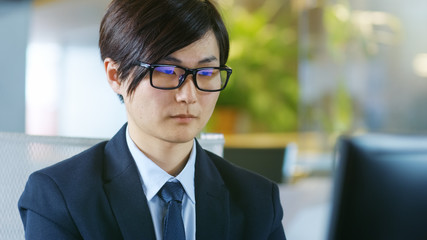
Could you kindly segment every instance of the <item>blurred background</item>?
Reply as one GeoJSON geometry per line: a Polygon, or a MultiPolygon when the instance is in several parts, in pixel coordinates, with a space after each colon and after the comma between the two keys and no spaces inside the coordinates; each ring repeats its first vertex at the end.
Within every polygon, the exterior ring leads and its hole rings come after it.
{"type": "MultiPolygon", "coordinates": [[[[335,143],[338,136],[371,132],[427,134],[427,111],[424,107],[427,102],[427,30],[423,23],[427,22],[427,0],[220,0],[219,4],[231,36],[231,52],[228,64],[234,71],[227,89],[223,91],[211,120],[204,131],[208,133],[223,133],[225,141],[225,156],[232,156],[234,149],[285,150],[279,153],[280,162],[277,168],[280,174],[281,196],[285,210],[284,225],[290,239],[319,239],[325,229],[335,143]],[[305,230],[308,223],[312,231],[305,230]]],[[[19,132],[28,134],[96,138],[110,138],[126,121],[124,107],[107,84],[97,44],[99,23],[110,0],[0,0],[0,132],[19,132]]]]}

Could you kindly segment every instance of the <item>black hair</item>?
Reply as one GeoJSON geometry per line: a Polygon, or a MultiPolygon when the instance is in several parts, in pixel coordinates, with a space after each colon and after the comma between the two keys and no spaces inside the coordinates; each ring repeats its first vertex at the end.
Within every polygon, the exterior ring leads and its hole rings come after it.
{"type": "Polygon", "coordinates": [[[212,30],[217,40],[220,53],[220,66],[226,65],[229,53],[229,38],[227,30],[219,12],[211,0],[113,0],[110,5],[101,23],[100,30],[99,46],[102,60],[108,57],[118,64],[118,73],[119,79],[125,80],[131,73],[133,78],[127,90],[128,94],[132,94],[147,73],[145,68],[136,67],[137,62],[155,63],[174,52],[185,47],[202,38],[208,31],[212,30]]]}

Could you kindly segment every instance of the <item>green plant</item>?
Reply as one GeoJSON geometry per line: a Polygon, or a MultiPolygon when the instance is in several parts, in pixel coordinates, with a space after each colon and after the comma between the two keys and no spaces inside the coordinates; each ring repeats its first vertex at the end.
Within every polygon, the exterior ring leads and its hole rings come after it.
{"type": "Polygon", "coordinates": [[[298,61],[297,28],[297,14],[292,12],[285,0],[267,0],[262,3],[262,6],[251,11],[244,7],[231,2],[225,9],[224,15],[229,29],[231,42],[231,50],[228,65],[233,68],[233,74],[226,90],[222,92],[218,102],[218,108],[224,107],[233,108],[249,117],[245,121],[249,123],[247,128],[240,131],[251,132],[264,131],[268,132],[293,131],[297,129],[297,110],[298,92],[297,67],[298,61]]]}

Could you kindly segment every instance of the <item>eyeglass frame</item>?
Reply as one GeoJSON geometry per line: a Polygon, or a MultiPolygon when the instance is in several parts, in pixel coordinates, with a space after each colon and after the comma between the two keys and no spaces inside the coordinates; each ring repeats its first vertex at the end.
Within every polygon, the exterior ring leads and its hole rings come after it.
{"type": "Polygon", "coordinates": [[[165,90],[171,90],[180,88],[183,84],[187,78],[187,76],[191,74],[193,76],[192,79],[194,84],[198,90],[206,92],[218,92],[224,90],[227,85],[228,82],[232,73],[232,69],[229,67],[225,65],[221,67],[204,67],[192,69],[180,66],[168,64],[149,64],[138,60],[137,64],[138,66],[143,67],[149,70],[150,72],[150,84],[153,88],[165,90]],[[178,86],[174,87],[167,88],[155,86],[152,79],[153,72],[156,67],[172,67],[170,66],[179,68],[185,71],[183,75],[180,76],[178,80],[179,82],[178,86]],[[219,89],[213,90],[209,90],[200,88],[197,83],[197,79],[196,74],[200,71],[205,69],[214,69],[225,70],[227,73],[227,77],[225,81],[223,86],[219,89]]]}

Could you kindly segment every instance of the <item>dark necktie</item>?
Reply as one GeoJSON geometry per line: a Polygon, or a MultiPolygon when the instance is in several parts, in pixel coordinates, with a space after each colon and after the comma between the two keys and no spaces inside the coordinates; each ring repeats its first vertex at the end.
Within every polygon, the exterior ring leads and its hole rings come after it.
{"type": "Polygon", "coordinates": [[[185,240],[185,233],[184,226],[181,214],[182,204],[181,205],[184,192],[182,185],[178,182],[166,182],[158,194],[158,196],[167,203],[167,210],[166,215],[164,219],[163,226],[163,240],[185,240]]]}

